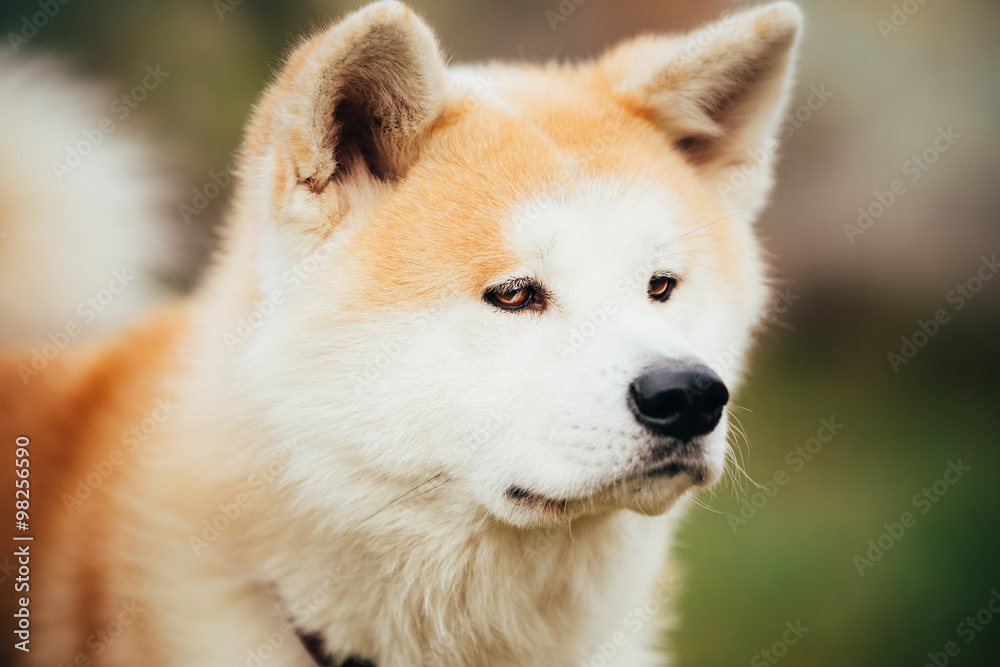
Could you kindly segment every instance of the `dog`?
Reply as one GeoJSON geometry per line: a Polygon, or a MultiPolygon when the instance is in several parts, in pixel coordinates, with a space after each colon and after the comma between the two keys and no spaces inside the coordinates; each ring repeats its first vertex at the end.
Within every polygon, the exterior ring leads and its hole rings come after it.
{"type": "Polygon", "coordinates": [[[795,4],[780,2],[736,12],[690,34],[640,36],[584,63],[448,65],[429,27],[408,7],[390,0],[368,5],[297,45],[255,108],[245,136],[223,243],[196,291],[109,337],[70,345],[38,371],[28,351],[9,349],[0,364],[0,413],[7,499],[19,498],[8,518],[14,534],[13,655],[24,665],[208,667],[337,665],[397,667],[660,665],[658,621],[633,612],[670,602],[662,582],[671,534],[695,490],[713,486],[727,467],[728,404],[769,298],[767,271],[753,225],[768,198],[802,17],[795,4]]]}

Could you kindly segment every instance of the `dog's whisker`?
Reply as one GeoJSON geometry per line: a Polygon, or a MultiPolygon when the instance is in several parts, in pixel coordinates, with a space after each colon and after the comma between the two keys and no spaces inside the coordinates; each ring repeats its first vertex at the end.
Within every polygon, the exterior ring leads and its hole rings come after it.
{"type": "Polygon", "coordinates": [[[496,592],[493,597],[495,599],[509,586],[511,582],[517,574],[527,557],[528,553],[525,551],[522,556],[520,560],[514,570],[501,587],[496,592]]]}
{"type": "MultiPolygon", "coordinates": [[[[357,523],[344,534],[339,537],[338,540],[343,538],[352,533],[364,524],[396,504],[406,499],[412,493],[423,486],[442,476],[444,472],[440,472],[416,485],[409,490],[395,498],[378,510],[370,514],[357,523]]],[[[428,490],[434,490],[450,480],[446,479],[441,485],[436,486],[428,490]]],[[[422,495],[426,491],[416,495],[415,497],[422,495]]]]}
{"type": "MultiPolygon", "coordinates": [[[[726,453],[726,471],[730,478],[731,484],[731,489],[738,497],[740,492],[746,493],[746,489],[743,485],[743,478],[749,480],[751,484],[756,484],[749,476],[740,462],[736,460],[736,455],[731,451],[726,453]],[[738,473],[744,477],[739,477],[738,473]]],[[[733,444],[738,447],[738,442],[733,444]]]]}
{"type": "MultiPolygon", "coordinates": [[[[738,473],[757,488],[762,488],[745,470],[746,460],[741,444],[745,444],[748,451],[750,447],[749,439],[744,428],[737,415],[730,412],[733,421],[731,425],[731,432],[734,436],[726,453],[726,471],[732,482],[732,490],[739,497],[740,492],[746,495],[746,490],[739,481],[738,473]]],[[[730,406],[736,408],[740,406],[730,406]]]]}
{"type": "Polygon", "coordinates": [[[700,231],[729,218],[753,212],[753,209],[746,209],[744,210],[736,211],[720,217],[678,236],[663,244],[657,247],[657,251],[683,239],[685,239],[700,231]]]}
{"type": "Polygon", "coordinates": [[[691,502],[704,509],[710,512],[718,514],[725,514],[725,512],[715,509],[711,507],[703,502],[696,496],[690,496],[691,502]]]}

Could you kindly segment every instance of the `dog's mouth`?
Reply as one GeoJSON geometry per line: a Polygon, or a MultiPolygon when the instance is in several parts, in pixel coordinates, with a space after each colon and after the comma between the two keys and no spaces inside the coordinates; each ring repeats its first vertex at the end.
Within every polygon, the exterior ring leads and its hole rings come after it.
{"type": "Polygon", "coordinates": [[[687,474],[696,486],[704,485],[711,477],[708,467],[703,461],[669,461],[655,466],[641,475],[650,478],[672,478],[682,474],[687,474]]]}
{"type": "Polygon", "coordinates": [[[520,506],[529,506],[544,509],[556,513],[565,513],[571,501],[567,499],[553,499],[526,489],[517,485],[508,487],[505,493],[508,499],[520,506]]]}
{"type": "Polygon", "coordinates": [[[595,505],[603,498],[612,496],[617,492],[628,489],[629,485],[640,484],[646,480],[680,480],[685,477],[690,483],[682,485],[678,493],[692,486],[706,486],[714,479],[707,464],[701,460],[678,459],[661,462],[637,472],[632,472],[597,489],[583,496],[567,498],[553,498],[518,485],[509,486],[504,493],[507,499],[520,508],[537,511],[550,515],[559,516],[574,513],[582,508],[595,505]]]}

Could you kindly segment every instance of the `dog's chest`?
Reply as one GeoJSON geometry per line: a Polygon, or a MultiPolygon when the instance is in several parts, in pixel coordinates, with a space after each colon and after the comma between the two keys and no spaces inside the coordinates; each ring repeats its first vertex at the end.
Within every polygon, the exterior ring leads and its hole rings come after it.
{"type": "Polygon", "coordinates": [[[387,667],[429,665],[437,667],[571,665],[608,629],[619,625],[629,609],[644,599],[662,560],[663,548],[645,538],[641,544],[619,531],[570,536],[564,529],[554,529],[512,539],[481,536],[439,543],[409,542],[405,548],[372,550],[361,542],[337,554],[335,567],[326,567],[322,578],[300,576],[285,581],[281,588],[294,615],[302,619],[300,630],[324,650],[314,653],[316,664],[387,667]],[[637,563],[637,548],[643,555],[637,563]]]}

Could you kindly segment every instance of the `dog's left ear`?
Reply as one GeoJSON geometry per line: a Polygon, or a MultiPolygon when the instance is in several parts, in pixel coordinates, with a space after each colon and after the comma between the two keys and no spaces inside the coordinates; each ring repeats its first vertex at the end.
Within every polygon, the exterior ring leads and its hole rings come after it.
{"type": "Polygon", "coordinates": [[[394,0],[383,0],[360,9],[295,49],[258,108],[245,149],[252,156],[272,155],[275,167],[271,206],[278,219],[309,219],[312,225],[325,216],[342,215],[350,204],[350,192],[369,185],[399,180],[416,156],[420,135],[438,115],[443,97],[444,63],[432,31],[406,6],[394,0]]]}
{"type": "Polygon", "coordinates": [[[750,200],[759,200],[768,190],[771,157],[777,145],[775,136],[790,88],[793,50],[802,24],[802,13],[792,2],[778,2],[735,14],[682,37],[644,37],[629,42],[608,53],[599,64],[624,104],[644,115],[662,129],[686,159],[715,178],[725,169],[764,156],[769,164],[757,166],[764,181],[757,183],[750,200]]]}

